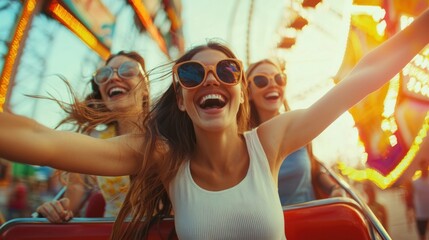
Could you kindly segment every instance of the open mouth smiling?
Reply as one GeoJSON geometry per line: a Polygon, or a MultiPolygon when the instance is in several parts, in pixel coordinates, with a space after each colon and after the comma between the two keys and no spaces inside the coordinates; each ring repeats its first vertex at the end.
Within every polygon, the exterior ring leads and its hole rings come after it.
{"type": "Polygon", "coordinates": [[[269,93],[265,95],[264,94],[264,98],[268,100],[276,100],[280,98],[280,96],[279,92],[271,92],[269,93]]]}
{"type": "Polygon", "coordinates": [[[224,96],[223,96],[219,94],[210,94],[203,96],[199,102],[199,106],[203,109],[219,108],[223,108],[226,104],[227,103],[224,96]]]}
{"type": "Polygon", "coordinates": [[[111,87],[113,88],[109,89],[108,94],[109,97],[113,97],[125,94],[129,91],[124,88],[120,87],[111,87]]]}

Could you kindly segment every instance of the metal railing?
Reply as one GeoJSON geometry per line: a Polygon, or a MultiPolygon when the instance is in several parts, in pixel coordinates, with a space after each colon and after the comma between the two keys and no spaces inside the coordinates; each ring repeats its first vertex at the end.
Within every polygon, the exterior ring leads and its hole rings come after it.
{"type": "Polygon", "coordinates": [[[366,219],[370,224],[369,224],[371,227],[370,231],[372,239],[377,239],[374,233],[374,229],[375,229],[379,236],[384,240],[390,240],[392,239],[389,235],[388,233],[369,207],[362,199],[358,194],[353,191],[352,190],[349,184],[341,178],[329,168],[322,163],[320,163],[321,167],[346,191],[349,196],[359,204],[366,219]]]}

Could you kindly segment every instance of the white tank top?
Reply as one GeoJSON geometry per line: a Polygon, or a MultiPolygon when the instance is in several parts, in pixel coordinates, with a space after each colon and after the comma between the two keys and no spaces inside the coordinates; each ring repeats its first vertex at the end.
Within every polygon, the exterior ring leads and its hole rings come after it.
{"type": "Polygon", "coordinates": [[[284,219],[277,188],[272,176],[267,159],[255,129],[244,134],[250,159],[249,169],[243,180],[235,186],[221,191],[208,191],[198,186],[192,179],[189,161],[184,162],[168,189],[174,210],[176,231],[179,238],[188,240],[197,239],[253,239],[276,240],[285,239],[284,219]]]}

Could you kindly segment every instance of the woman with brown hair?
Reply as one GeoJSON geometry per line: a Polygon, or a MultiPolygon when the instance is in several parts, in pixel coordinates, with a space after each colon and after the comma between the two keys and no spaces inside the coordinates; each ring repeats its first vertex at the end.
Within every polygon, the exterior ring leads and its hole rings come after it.
{"type": "Polygon", "coordinates": [[[312,105],[307,108],[283,113],[262,124],[258,128],[248,131],[248,118],[247,85],[241,63],[227,47],[220,44],[210,43],[191,49],[173,64],[173,82],[147,115],[143,123],[143,131],[106,140],[102,140],[70,132],[61,132],[49,129],[27,118],[6,113],[0,113],[0,156],[10,160],[41,165],[49,165],[56,168],[99,175],[131,175],[130,189],[117,219],[113,234],[113,239],[140,239],[145,236],[152,220],[161,215],[168,215],[173,208],[177,234],[180,239],[285,239],[283,214],[277,191],[277,179],[280,166],[286,156],[310,142],[342,114],[370,93],[380,88],[404,67],[429,41],[429,36],[425,31],[429,22],[429,11],[426,11],[409,26],[364,57],[348,76],[312,105]],[[130,223],[123,224],[128,215],[130,223]]]}

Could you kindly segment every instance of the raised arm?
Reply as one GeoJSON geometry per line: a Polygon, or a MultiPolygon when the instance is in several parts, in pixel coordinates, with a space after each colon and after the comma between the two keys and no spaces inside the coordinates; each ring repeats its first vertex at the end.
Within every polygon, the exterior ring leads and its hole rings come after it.
{"type": "Polygon", "coordinates": [[[129,135],[107,140],[96,139],[82,134],[70,132],[52,130],[28,118],[7,113],[0,113],[0,157],[13,161],[37,165],[48,166],[66,171],[84,173],[96,175],[126,175],[133,174],[137,167],[139,156],[136,150],[139,145],[137,138],[129,135]]]}
{"type": "Polygon", "coordinates": [[[413,57],[427,45],[429,41],[429,34],[428,30],[429,22],[429,11],[427,10],[418,17],[409,26],[392,37],[366,55],[361,60],[345,78],[320,99],[307,109],[293,111],[283,114],[261,126],[258,132],[264,147],[269,145],[267,156],[271,157],[276,160],[279,166],[284,156],[307,143],[316,137],[338,117],[369,94],[375,91],[381,87],[396,75],[404,67],[411,61],[413,57]]]}

